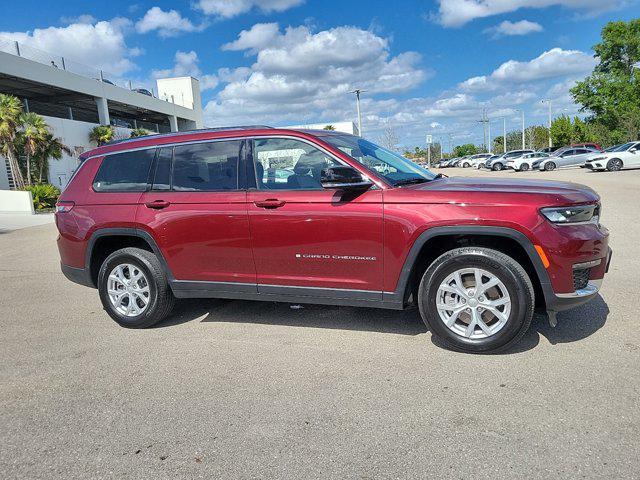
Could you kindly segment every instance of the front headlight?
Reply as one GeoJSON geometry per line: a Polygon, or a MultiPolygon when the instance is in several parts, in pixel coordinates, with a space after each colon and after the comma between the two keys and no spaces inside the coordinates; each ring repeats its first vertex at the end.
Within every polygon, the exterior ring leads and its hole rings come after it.
{"type": "Polygon", "coordinates": [[[600,212],[601,209],[600,204],[585,205],[562,207],[554,207],[544,208],[539,211],[550,221],[557,224],[597,223],[599,222],[600,212]]]}
{"type": "Polygon", "coordinates": [[[589,162],[601,160],[605,160],[607,158],[603,156],[599,156],[601,157],[596,157],[589,160],[588,160],[589,162]]]}

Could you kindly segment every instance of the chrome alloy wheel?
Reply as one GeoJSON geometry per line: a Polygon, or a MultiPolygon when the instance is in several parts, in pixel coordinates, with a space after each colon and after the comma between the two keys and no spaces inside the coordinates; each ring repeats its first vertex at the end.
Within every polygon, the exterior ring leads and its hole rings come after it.
{"type": "Polygon", "coordinates": [[[463,337],[471,339],[483,339],[494,335],[506,325],[511,311],[511,299],[506,287],[502,281],[495,275],[485,270],[477,268],[466,268],[457,270],[445,278],[438,288],[436,302],[436,306],[441,320],[451,331],[463,337]]]}
{"type": "Polygon", "coordinates": [[[150,289],[148,281],[145,275],[140,268],[132,264],[120,264],[113,269],[109,275],[107,285],[107,291],[110,302],[117,312],[128,317],[134,317],[140,315],[146,310],[150,300],[150,289]]]}

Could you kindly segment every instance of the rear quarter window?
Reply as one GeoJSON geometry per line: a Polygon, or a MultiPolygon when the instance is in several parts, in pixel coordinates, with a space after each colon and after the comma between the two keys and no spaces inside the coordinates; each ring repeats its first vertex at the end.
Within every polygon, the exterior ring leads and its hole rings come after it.
{"type": "Polygon", "coordinates": [[[155,155],[156,149],[151,149],[119,153],[107,155],[103,158],[102,162],[93,182],[93,187],[96,192],[141,192],[146,190],[149,179],[149,172],[155,155]]]}

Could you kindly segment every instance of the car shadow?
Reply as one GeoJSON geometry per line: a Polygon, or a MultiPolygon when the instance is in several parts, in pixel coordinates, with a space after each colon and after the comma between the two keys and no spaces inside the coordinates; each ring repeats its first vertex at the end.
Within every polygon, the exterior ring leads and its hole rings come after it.
{"type": "Polygon", "coordinates": [[[416,309],[408,309],[404,311],[308,304],[296,304],[273,302],[215,299],[191,299],[179,301],[172,315],[154,326],[154,328],[164,328],[192,321],[226,323],[248,323],[252,324],[365,331],[410,335],[416,335],[428,332],[427,328],[421,320],[416,309]]]}
{"type": "MultiPolygon", "coordinates": [[[[520,341],[508,350],[498,353],[498,355],[507,355],[525,352],[534,348],[539,344],[541,335],[552,345],[576,342],[591,336],[604,326],[610,312],[607,304],[599,293],[594,299],[587,303],[577,307],[557,314],[557,324],[555,328],[551,326],[546,315],[537,313],[535,314],[530,328],[520,341]]],[[[442,346],[436,338],[432,337],[432,341],[435,345],[442,346]]]]}
{"type": "MultiPolygon", "coordinates": [[[[309,328],[319,328],[399,334],[415,336],[428,331],[415,308],[402,311],[365,308],[270,302],[218,299],[190,299],[178,301],[173,314],[152,328],[165,328],[197,320],[203,323],[226,323],[272,325],[309,328]]],[[[610,310],[603,298],[599,294],[596,298],[585,304],[557,315],[558,323],[556,327],[551,327],[546,316],[539,314],[534,315],[530,329],[519,342],[510,349],[499,354],[505,355],[525,352],[534,348],[539,344],[541,336],[545,337],[550,344],[554,345],[579,341],[592,335],[605,325],[610,310]]],[[[441,348],[446,348],[436,337],[431,336],[432,343],[441,348]]]]}

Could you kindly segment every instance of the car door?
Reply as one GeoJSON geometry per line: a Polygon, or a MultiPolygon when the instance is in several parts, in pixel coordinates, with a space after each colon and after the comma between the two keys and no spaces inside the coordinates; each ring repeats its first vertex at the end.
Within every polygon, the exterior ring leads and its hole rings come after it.
{"type": "Polygon", "coordinates": [[[143,194],[137,213],[137,223],[152,234],[163,254],[171,271],[177,280],[207,282],[200,287],[210,289],[249,291],[255,293],[255,269],[251,249],[244,174],[239,175],[245,144],[243,140],[223,140],[191,143],[160,148],[156,158],[154,179],[150,190],[143,194]]]}
{"type": "Polygon", "coordinates": [[[640,167],[640,141],[634,145],[621,154],[621,159],[623,162],[623,168],[636,168],[640,167]]]}
{"type": "Polygon", "coordinates": [[[255,176],[255,186],[248,191],[248,210],[259,293],[309,295],[334,297],[356,295],[361,298],[382,299],[383,261],[383,247],[382,191],[377,188],[351,195],[335,189],[323,189],[320,183],[320,173],[323,168],[344,163],[318,146],[306,140],[291,138],[256,138],[253,143],[251,153],[251,175],[255,176]],[[285,180],[276,172],[287,172],[285,180]]]}

